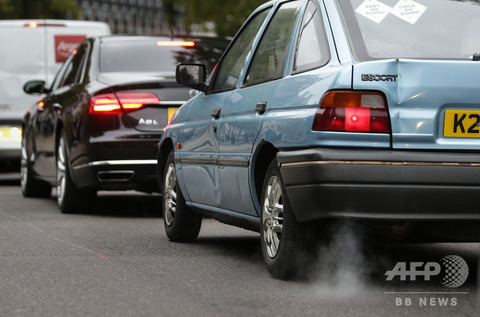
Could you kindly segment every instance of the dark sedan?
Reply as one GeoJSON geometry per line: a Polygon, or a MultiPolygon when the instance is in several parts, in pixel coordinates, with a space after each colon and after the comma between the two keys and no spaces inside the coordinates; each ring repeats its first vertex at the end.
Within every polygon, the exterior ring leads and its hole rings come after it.
{"type": "Polygon", "coordinates": [[[41,81],[29,81],[24,88],[27,93],[42,95],[42,99],[24,115],[21,167],[21,189],[25,197],[50,197],[52,187],[56,185],[59,209],[63,212],[74,212],[87,207],[94,199],[98,190],[126,190],[133,189],[146,192],[159,191],[156,175],[157,145],[163,129],[177,108],[190,98],[191,90],[177,84],[174,77],[176,63],[182,62],[206,62],[210,71],[228,44],[226,40],[202,38],[194,39],[146,36],[107,36],[87,39],[74,50],[57,74],[50,89],[41,81]]]}

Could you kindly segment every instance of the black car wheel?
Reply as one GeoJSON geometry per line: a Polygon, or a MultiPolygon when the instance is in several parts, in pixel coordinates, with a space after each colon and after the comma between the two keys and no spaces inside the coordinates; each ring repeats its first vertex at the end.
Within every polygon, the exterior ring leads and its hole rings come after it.
{"type": "Polygon", "coordinates": [[[51,194],[51,186],[47,183],[39,181],[34,179],[30,161],[28,157],[28,151],[26,147],[26,141],[24,138],[21,143],[21,167],[20,174],[21,172],[21,177],[20,181],[22,193],[24,197],[49,197],[51,194]]]}
{"type": "Polygon", "coordinates": [[[289,204],[284,185],[276,158],[269,165],[264,181],[262,195],[261,232],[261,244],[263,257],[269,271],[273,277],[280,279],[288,279],[294,277],[299,277],[304,274],[312,263],[311,252],[307,249],[313,245],[313,241],[308,241],[308,237],[313,238],[309,233],[312,226],[308,223],[298,223],[289,204]]]}
{"type": "Polygon", "coordinates": [[[185,204],[185,200],[178,185],[174,161],[174,152],[172,151],[169,155],[166,162],[163,178],[162,194],[164,223],[167,236],[171,241],[178,242],[192,242],[197,238],[201,227],[202,219],[200,215],[196,214],[185,204]]]}
{"type": "Polygon", "coordinates": [[[81,210],[90,208],[96,196],[96,191],[91,189],[78,189],[71,177],[68,164],[68,159],[66,149],[65,137],[62,130],[58,145],[57,158],[57,203],[62,213],[66,213],[77,212],[81,210]]]}

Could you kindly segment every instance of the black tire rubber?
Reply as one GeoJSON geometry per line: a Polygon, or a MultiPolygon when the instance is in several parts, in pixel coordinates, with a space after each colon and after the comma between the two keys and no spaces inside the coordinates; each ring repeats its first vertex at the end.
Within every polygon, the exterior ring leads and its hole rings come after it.
{"type": "Polygon", "coordinates": [[[163,175],[162,195],[163,217],[166,234],[170,241],[177,242],[192,242],[196,240],[201,229],[202,217],[194,212],[185,204],[185,200],[178,184],[174,161],[174,153],[172,150],[167,158],[163,175]]]}
{"type": "Polygon", "coordinates": [[[310,249],[315,245],[312,223],[298,223],[295,217],[286,194],[285,187],[276,158],[270,164],[266,173],[262,190],[261,207],[262,205],[261,220],[261,247],[264,260],[271,275],[275,278],[285,280],[293,278],[305,278],[314,263],[315,250],[310,249]],[[277,206],[283,206],[283,211],[279,213],[272,211],[272,202],[268,202],[268,197],[269,185],[271,191],[275,186],[277,191],[281,190],[280,196],[271,194],[274,196],[279,197],[275,209],[282,209],[277,206]],[[271,239],[265,237],[275,235],[278,237],[278,246],[273,248],[278,251],[267,250],[272,246],[271,239]],[[275,230],[271,229],[273,220],[271,219],[282,219],[277,221],[277,228],[281,225],[282,229],[280,234],[274,232],[275,230]],[[270,217],[268,213],[272,214],[275,213],[275,217],[270,217]],[[273,180],[276,185],[272,185],[273,180]]]}
{"type": "Polygon", "coordinates": [[[40,181],[35,179],[33,170],[31,166],[32,165],[28,157],[28,150],[25,143],[27,141],[23,138],[21,145],[21,189],[23,197],[38,197],[45,198],[50,197],[52,189],[51,185],[45,182],[40,181]]]}
{"type": "Polygon", "coordinates": [[[69,162],[65,144],[66,140],[64,131],[61,131],[58,145],[57,158],[57,201],[59,208],[62,213],[73,213],[83,211],[89,211],[93,204],[96,198],[96,190],[92,189],[78,189],[72,179],[70,173],[69,162]]]}

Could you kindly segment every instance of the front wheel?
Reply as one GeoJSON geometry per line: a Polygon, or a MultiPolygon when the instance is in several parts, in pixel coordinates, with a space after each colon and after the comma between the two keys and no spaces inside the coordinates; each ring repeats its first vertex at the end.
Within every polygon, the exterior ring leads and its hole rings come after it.
{"type": "Polygon", "coordinates": [[[20,172],[21,176],[20,181],[22,193],[24,197],[50,197],[51,193],[51,187],[48,183],[39,181],[34,178],[30,160],[29,160],[25,137],[21,144],[21,168],[20,172]]]}
{"type": "Polygon", "coordinates": [[[68,159],[66,148],[66,142],[64,134],[62,130],[58,145],[57,158],[57,201],[59,208],[62,213],[67,213],[78,212],[90,208],[96,197],[96,191],[91,189],[81,189],[77,188],[70,175],[68,159]]]}
{"type": "Polygon", "coordinates": [[[307,239],[314,239],[314,237],[309,235],[312,229],[310,224],[306,223],[298,223],[294,215],[285,191],[285,187],[278,166],[277,160],[275,158],[269,166],[264,181],[262,195],[261,232],[261,244],[263,257],[269,271],[273,277],[280,279],[287,279],[304,275],[312,264],[313,258],[313,250],[308,250],[313,243],[307,239]]]}
{"type": "Polygon", "coordinates": [[[197,239],[201,227],[202,219],[200,215],[196,214],[186,205],[185,200],[178,184],[174,161],[174,152],[171,151],[167,159],[163,176],[162,196],[163,206],[163,217],[166,234],[169,240],[176,242],[191,242],[197,239]]]}

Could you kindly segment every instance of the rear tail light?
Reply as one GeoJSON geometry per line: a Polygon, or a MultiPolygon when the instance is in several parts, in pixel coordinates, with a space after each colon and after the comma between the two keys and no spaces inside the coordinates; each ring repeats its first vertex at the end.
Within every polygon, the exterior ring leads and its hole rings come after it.
{"type": "Polygon", "coordinates": [[[367,92],[343,91],[330,91],[324,95],[320,103],[320,108],[317,112],[314,119],[312,130],[317,131],[365,132],[376,133],[390,133],[390,126],[385,97],[381,93],[367,92]]]}
{"type": "Polygon", "coordinates": [[[160,100],[157,96],[152,93],[144,92],[119,92],[115,94],[114,93],[95,95],[97,96],[92,97],[91,102],[90,113],[120,114],[127,112],[133,111],[141,108],[145,105],[150,104],[158,104],[160,100]]]}

